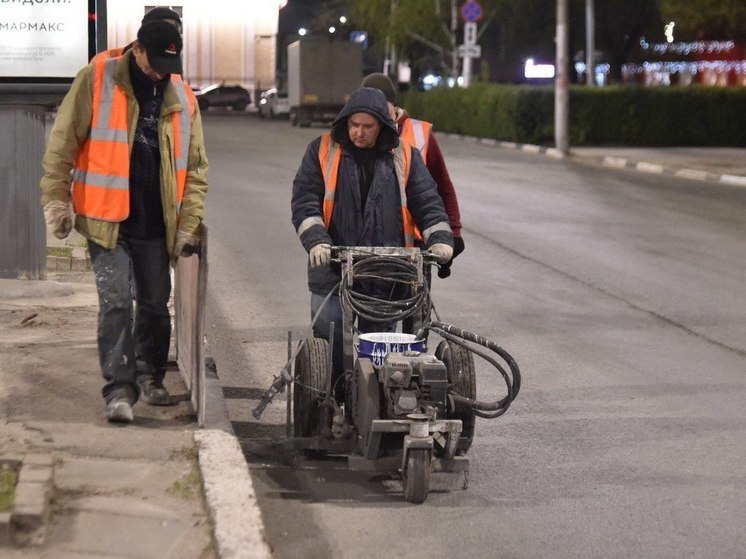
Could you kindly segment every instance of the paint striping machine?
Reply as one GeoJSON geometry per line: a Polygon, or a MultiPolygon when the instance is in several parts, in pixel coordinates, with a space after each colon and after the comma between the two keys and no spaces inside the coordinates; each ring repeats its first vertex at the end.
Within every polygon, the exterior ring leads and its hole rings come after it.
{"type": "Polygon", "coordinates": [[[392,473],[401,476],[406,501],[419,504],[427,500],[432,472],[463,472],[465,489],[468,484],[469,460],[466,455],[472,445],[477,417],[492,419],[503,415],[520,392],[520,369],[511,355],[492,341],[439,320],[430,297],[428,285],[433,256],[416,248],[368,247],[333,247],[333,262],[341,267],[341,281],[323,303],[338,295],[342,313],[342,346],[335,357],[333,322],[327,339],[308,335],[294,349],[288,336],[288,361],[252,413],[257,420],[277,393],[287,390],[287,431],[293,447],[313,454],[346,454],[350,469],[392,473]],[[506,394],[494,403],[477,400],[475,354],[495,369],[506,386],[506,394]],[[405,324],[412,334],[383,331],[360,333],[354,319],[380,325],[405,324]],[[433,353],[427,351],[428,334],[436,334],[441,340],[433,353]]]}

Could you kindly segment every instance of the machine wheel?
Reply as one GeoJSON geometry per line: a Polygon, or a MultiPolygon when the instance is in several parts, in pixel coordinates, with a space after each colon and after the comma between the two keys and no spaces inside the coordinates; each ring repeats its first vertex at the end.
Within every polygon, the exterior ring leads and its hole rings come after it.
{"type": "MultiPolygon", "coordinates": [[[[437,347],[435,354],[445,365],[447,370],[449,383],[453,385],[453,391],[462,396],[472,399],[476,399],[476,378],[473,354],[465,348],[457,344],[443,341],[437,347]]],[[[466,454],[471,446],[475,431],[476,417],[473,412],[459,411],[450,416],[451,419],[462,419],[462,431],[457,448],[457,454],[466,454]]]]}
{"type": "Polygon", "coordinates": [[[426,500],[429,491],[430,473],[430,450],[423,448],[414,448],[408,450],[406,469],[403,474],[404,497],[406,501],[414,503],[422,503],[426,500]]]}
{"type": "Polygon", "coordinates": [[[293,392],[293,417],[294,433],[296,437],[312,437],[320,434],[320,422],[322,411],[319,405],[319,397],[325,389],[325,381],[329,366],[329,346],[327,341],[320,338],[310,337],[305,340],[304,345],[295,360],[295,377],[296,381],[293,392]]]}

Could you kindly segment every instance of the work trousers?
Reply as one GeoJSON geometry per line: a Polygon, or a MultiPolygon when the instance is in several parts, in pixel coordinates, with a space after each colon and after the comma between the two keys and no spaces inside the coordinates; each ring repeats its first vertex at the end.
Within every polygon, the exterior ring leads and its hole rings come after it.
{"type": "Polygon", "coordinates": [[[103,397],[108,402],[115,397],[125,396],[133,403],[139,398],[138,376],[151,375],[157,383],[162,382],[166,370],[171,333],[171,324],[168,305],[171,289],[171,283],[168,252],[164,238],[143,240],[120,235],[115,248],[109,250],[89,241],[89,246],[99,300],[97,339],[101,371],[106,383],[102,390],[103,397]]]}

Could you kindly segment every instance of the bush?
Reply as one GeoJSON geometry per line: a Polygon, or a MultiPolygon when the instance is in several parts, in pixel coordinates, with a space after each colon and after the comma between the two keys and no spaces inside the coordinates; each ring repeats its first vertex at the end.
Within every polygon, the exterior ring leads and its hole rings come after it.
{"type": "MultiPolygon", "coordinates": [[[[570,87],[570,145],[665,146],[746,146],[746,88],[725,88],[700,86],[656,88],[620,86],[593,88],[570,87]]],[[[438,131],[522,143],[549,145],[554,144],[554,88],[548,87],[476,84],[467,88],[438,88],[427,92],[411,91],[402,94],[400,102],[415,117],[434,122],[438,131]]]]}

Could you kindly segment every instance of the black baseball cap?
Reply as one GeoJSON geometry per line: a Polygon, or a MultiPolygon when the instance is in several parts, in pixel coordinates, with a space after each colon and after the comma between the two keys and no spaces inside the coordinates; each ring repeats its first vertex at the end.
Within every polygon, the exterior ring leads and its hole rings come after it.
{"type": "Polygon", "coordinates": [[[137,39],[146,51],[148,62],[153,69],[160,74],[182,74],[182,63],[181,59],[182,39],[178,30],[173,24],[162,21],[154,21],[143,24],[137,34],[137,39]]]}
{"type": "Polygon", "coordinates": [[[172,20],[178,23],[179,27],[181,26],[181,19],[178,13],[167,7],[155,7],[146,13],[142,19],[141,24],[144,24],[155,21],[168,20],[172,20]]]}

